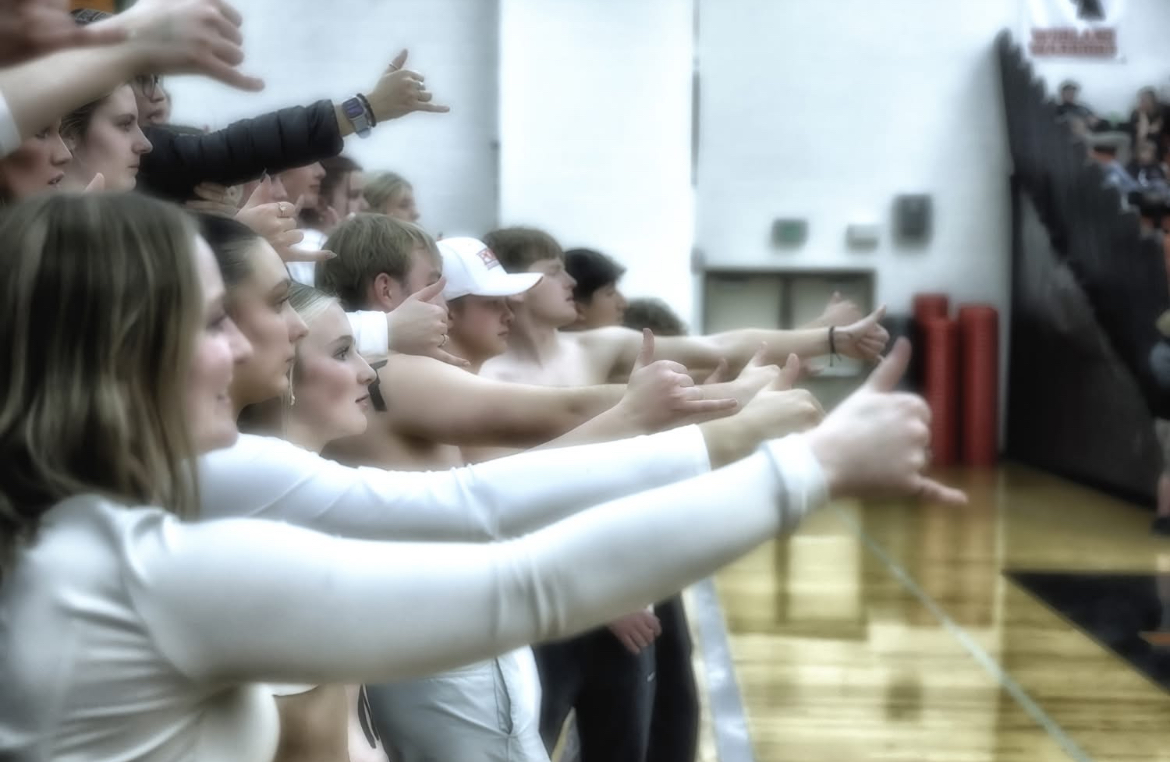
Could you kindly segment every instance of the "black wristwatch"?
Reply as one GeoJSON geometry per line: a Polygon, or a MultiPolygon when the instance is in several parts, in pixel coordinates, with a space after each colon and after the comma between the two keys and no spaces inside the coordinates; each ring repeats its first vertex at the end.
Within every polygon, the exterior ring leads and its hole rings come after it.
{"type": "Polygon", "coordinates": [[[357,135],[364,139],[370,136],[374,121],[367,108],[365,99],[358,95],[343,102],[343,111],[351,123],[357,135]]]}

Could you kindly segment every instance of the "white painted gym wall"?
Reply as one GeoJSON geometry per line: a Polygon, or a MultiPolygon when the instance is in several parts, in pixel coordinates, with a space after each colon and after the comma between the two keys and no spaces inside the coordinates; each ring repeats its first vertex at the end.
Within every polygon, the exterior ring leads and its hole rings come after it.
{"type": "Polygon", "coordinates": [[[174,122],[182,124],[224,126],[232,121],[286,106],[306,104],[320,98],[342,99],[371,88],[390,61],[404,47],[410,50],[408,66],[424,74],[437,99],[453,107],[449,115],[416,114],[375,130],[367,141],[353,136],[346,139],[346,153],[362,163],[367,170],[395,169],[414,183],[424,224],[432,232],[481,234],[496,223],[498,65],[497,0],[333,0],[326,2],[271,0],[231,0],[245,17],[246,71],[264,77],[267,87],[261,94],[241,93],[200,78],[178,78],[167,82],[175,101],[174,122]]]}
{"type": "Polygon", "coordinates": [[[1004,325],[1009,298],[1010,206],[1006,187],[1009,168],[993,39],[1017,17],[1018,0],[949,1],[927,0],[835,0],[831,4],[761,0],[702,0],[700,8],[701,128],[696,241],[710,263],[749,264],[804,269],[859,267],[876,270],[875,299],[897,312],[908,311],[913,293],[925,290],[949,291],[957,301],[988,301],[1003,310],[1004,325]],[[933,237],[919,250],[895,245],[891,229],[893,198],[900,193],[930,193],[934,202],[933,237]],[[804,218],[810,226],[806,244],[794,250],[778,250],[769,242],[772,219],[779,217],[804,218]],[[852,222],[878,223],[882,239],[875,250],[861,253],[847,247],[845,227],[852,222]]]}
{"type": "Polygon", "coordinates": [[[688,320],[692,312],[693,281],[689,266],[693,229],[693,197],[690,183],[693,11],[692,0],[500,0],[501,25],[500,110],[501,140],[500,211],[503,224],[532,224],[549,230],[565,247],[589,246],[610,254],[629,268],[622,285],[627,294],[663,297],[688,320]]]}

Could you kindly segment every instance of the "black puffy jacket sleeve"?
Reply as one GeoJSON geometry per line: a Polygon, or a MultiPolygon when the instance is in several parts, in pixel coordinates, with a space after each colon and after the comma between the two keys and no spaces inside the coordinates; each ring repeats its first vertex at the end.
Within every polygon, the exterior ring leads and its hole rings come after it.
{"type": "Polygon", "coordinates": [[[152,152],[142,157],[138,186],[143,191],[175,202],[192,199],[194,187],[202,182],[232,185],[256,179],[265,171],[272,174],[338,155],[343,145],[332,101],[323,100],[306,107],[292,107],[236,122],[224,129],[206,134],[183,134],[161,126],[148,126],[144,131],[153,146],[152,152]]]}

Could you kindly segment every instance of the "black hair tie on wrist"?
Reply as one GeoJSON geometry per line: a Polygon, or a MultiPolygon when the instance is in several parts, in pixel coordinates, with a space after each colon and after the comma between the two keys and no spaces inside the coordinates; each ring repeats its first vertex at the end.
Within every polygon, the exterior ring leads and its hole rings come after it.
{"type": "Polygon", "coordinates": [[[835,330],[835,326],[829,326],[829,363],[831,368],[837,355],[835,345],[835,338],[834,334],[835,330]]]}

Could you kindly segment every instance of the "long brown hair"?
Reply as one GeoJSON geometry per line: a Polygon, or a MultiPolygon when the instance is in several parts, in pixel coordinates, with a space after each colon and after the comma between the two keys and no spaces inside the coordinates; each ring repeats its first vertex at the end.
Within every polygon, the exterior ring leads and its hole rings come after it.
{"type": "Polygon", "coordinates": [[[7,250],[0,276],[0,352],[7,365],[0,373],[0,565],[7,560],[17,545],[33,536],[45,511],[64,499],[81,494],[98,494],[120,503],[161,506],[184,517],[198,512],[193,475],[195,453],[183,406],[186,381],[203,306],[193,258],[194,224],[175,207],[135,194],[57,194],[31,199],[6,209],[0,219],[0,237],[7,250]]]}

